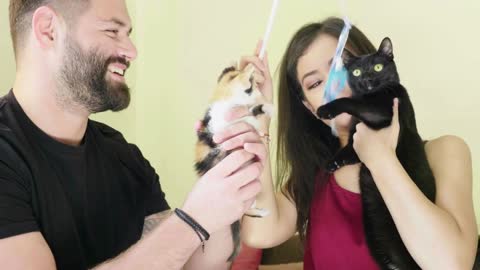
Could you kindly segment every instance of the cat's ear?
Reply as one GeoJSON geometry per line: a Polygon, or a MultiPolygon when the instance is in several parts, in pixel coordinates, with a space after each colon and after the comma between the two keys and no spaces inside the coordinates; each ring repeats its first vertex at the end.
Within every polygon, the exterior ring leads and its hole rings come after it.
{"type": "Polygon", "coordinates": [[[393,46],[391,41],[390,38],[386,37],[382,40],[382,41],[378,50],[378,52],[388,57],[393,60],[394,57],[393,52],[393,46]]]}
{"type": "Polygon", "coordinates": [[[352,61],[355,57],[351,52],[345,49],[344,49],[342,54],[343,64],[346,66],[348,66],[352,61]]]}

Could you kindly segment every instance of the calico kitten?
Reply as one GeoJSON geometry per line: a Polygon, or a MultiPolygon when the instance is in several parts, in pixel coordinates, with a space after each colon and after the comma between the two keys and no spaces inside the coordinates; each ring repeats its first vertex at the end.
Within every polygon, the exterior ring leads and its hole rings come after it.
{"type": "MultiPolygon", "coordinates": [[[[273,112],[273,105],[266,102],[254,81],[253,75],[254,69],[253,65],[249,65],[242,70],[234,66],[226,68],[220,76],[208,109],[202,121],[201,128],[197,131],[198,141],[196,146],[195,169],[200,177],[204,174],[218,163],[232,151],[223,151],[220,146],[214,143],[213,138],[213,134],[236,122],[243,121],[247,122],[258,130],[260,125],[259,121],[256,117],[260,115],[265,114],[272,116],[273,112]],[[236,106],[247,106],[252,115],[228,123],[225,118],[226,113],[236,106]]],[[[240,244],[240,222],[237,221],[231,225],[234,250],[228,260],[231,261],[238,255],[240,244]]],[[[264,209],[252,208],[245,214],[252,217],[262,217],[269,213],[264,209]]]]}
{"type": "MultiPolygon", "coordinates": [[[[353,148],[353,135],[355,131],[355,125],[359,122],[363,122],[369,127],[376,130],[387,127],[391,124],[393,113],[393,98],[399,98],[399,117],[400,129],[396,154],[399,160],[413,181],[429,200],[434,201],[436,192],[435,181],[424,150],[424,142],[418,133],[415,119],[414,110],[406,89],[400,83],[398,73],[394,61],[392,44],[389,38],[384,38],[377,52],[372,54],[356,57],[345,51],[344,58],[345,66],[349,73],[348,82],[352,91],[352,97],[338,99],[318,108],[317,115],[324,119],[331,119],[344,112],[352,115],[352,120],[349,140],[348,144],[337,153],[326,168],[332,172],[344,165],[359,163],[359,159],[353,148]]],[[[397,230],[395,224],[367,167],[362,163],[360,173],[360,185],[363,208],[363,219],[367,243],[373,257],[382,269],[420,269],[405,247],[397,230]]]]}

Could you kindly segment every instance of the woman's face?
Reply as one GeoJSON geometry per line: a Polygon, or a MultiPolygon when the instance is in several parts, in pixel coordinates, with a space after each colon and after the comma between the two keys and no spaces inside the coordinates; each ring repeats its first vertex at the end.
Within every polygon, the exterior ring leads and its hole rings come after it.
{"type": "MultiPolygon", "coordinates": [[[[297,78],[301,85],[304,96],[305,96],[304,105],[316,116],[316,111],[320,106],[324,104],[324,92],[332,59],[335,54],[336,47],[338,42],[336,38],[326,34],[320,34],[316,40],[308,47],[303,56],[300,57],[297,66],[297,78]]],[[[335,121],[337,132],[340,129],[348,129],[350,122],[350,115],[344,113],[336,117],[335,121]]],[[[339,94],[337,98],[346,97],[351,97],[351,88],[347,85],[343,91],[339,94]]],[[[330,125],[330,120],[322,120],[325,124],[330,125]]]]}

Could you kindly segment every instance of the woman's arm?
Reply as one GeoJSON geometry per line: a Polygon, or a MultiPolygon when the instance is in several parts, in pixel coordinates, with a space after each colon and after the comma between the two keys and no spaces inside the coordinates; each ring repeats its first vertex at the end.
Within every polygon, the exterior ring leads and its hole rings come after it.
{"type": "Polygon", "coordinates": [[[365,124],[358,124],[354,139],[354,148],[360,159],[368,167],[381,194],[391,214],[402,239],[410,253],[422,269],[471,269],[473,264],[477,242],[477,230],[473,208],[472,189],[472,162],[468,147],[461,139],[451,136],[443,137],[429,142],[426,147],[427,157],[435,178],[437,192],[435,202],[429,201],[413,182],[397,158],[395,152],[398,140],[399,129],[398,112],[398,102],[394,101],[394,116],[390,127],[377,131],[369,129],[365,124]]]}
{"type": "Polygon", "coordinates": [[[293,236],[296,230],[296,226],[297,214],[295,204],[280,192],[275,193],[274,190],[269,158],[266,159],[268,163],[264,165],[264,170],[261,176],[262,189],[261,193],[257,196],[257,207],[266,209],[271,213],[267,216],[262,218],[254,218],[246,216],[242,219],[242,239],[247,245],[258,248],[269,248],[279,245],[293,236]]]}
{"type": "Polygon", "coordinates": [[[424,269],[472,269],[477,243],[477,229],[473,207],[472,190],[472,164],[468,146],[459,138],[448,136],[429,142],[426,147],[427,155],[436,181],[437,193],[435,204],[428,200],[410,178],[394,154],[381,157],[382,162],[372,163],[369,168],[376,184],[392,216],[404,243],[418,264],[424,269]]]}

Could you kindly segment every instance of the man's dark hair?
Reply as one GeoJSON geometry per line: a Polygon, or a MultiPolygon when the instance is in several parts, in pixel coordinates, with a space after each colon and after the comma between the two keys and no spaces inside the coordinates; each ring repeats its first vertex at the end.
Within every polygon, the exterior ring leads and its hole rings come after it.
{"type": "Polygon", "coordinates": [[[30,29],[34,12],[41,6],[48,6],[52,8],[69,23],[74,23],[79,14],[82,14],[88,7],[90,0],[10,0],[9,9],[10,30],[15,54],[17,56],[19,48],[23,46],[26,35],[30,29]]]}

